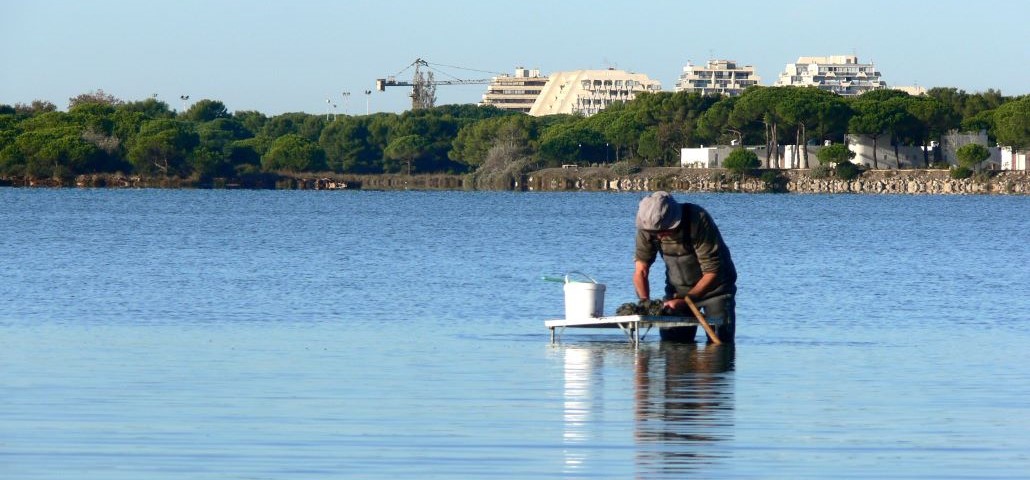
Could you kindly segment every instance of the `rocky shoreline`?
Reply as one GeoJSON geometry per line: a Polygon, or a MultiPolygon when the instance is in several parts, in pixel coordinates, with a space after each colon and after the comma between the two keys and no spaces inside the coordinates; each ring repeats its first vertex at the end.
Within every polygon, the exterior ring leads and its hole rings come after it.
{"type": "Polygon", "coordinates": [[[946,170],[887,170],[867,171],[853,181],[834,178],[813,178],[808,170],[771,170],[741,179],[723,170],[708,170],[673,168],[648,168],[637,173],[620,175],[605,167],[586,167],[571,169],[545,169],[507,180],[487,188],[477,185],[473,176],[437,174],[415,175],[386,174],[378,175],[348,175],[332,174],[312,175],[264,174],[235,179],[219,179],[204,181],[170,178],[152,178],[111,174],[84,175],[69,179],[46,179],[0,178],[0,186],[29,187],[126,188],[298,189],[315,190],[485,190],[518,191],[643,191],[664,190],[690,192],[731,192],[750,193],[773,192],[808,194],[830,193],[881,194],[983,194],[1030,195],[1030,174],[1019,171],[985,172],[966,179],[952,179],[946,170]]]}
{"type": "Polygon", "coordinates": [[[669,168],[655,168],[634,175],[614,176],[588,169],[579,175],[570,175],[566,172],[555,172],[556,169],[542,171],[526,177],[529,190],[552,191],[581,190],[588,191],[642,191],[665,190],[692,192],[731,192],[752,193],[773,192],[806,194],[825,193],[887,194],[1001,194],[1030,195],[1030,176],[1025,172],[1006,171],[985,173],[966,179],[952,179],[947,170],[888,170],[868,171],[852,181],[835,178],[813,178],[807,170],[782,170],[770,171],[760,176],[750,176],[740,179],[722,170],[704,170],[669,168]]]}

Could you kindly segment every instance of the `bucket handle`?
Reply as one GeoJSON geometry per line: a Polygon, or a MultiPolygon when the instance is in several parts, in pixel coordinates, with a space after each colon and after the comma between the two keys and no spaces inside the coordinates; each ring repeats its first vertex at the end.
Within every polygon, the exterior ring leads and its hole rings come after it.
{"type": "Polygon", "coordinates": [[[591,283],[597,283],[595,279],[584,273],[579,271],[570,271],[565,276],[565,283],[571,283],[576,281],[570,282],[570,275],[577,274],[590,280],[591,283]]]}

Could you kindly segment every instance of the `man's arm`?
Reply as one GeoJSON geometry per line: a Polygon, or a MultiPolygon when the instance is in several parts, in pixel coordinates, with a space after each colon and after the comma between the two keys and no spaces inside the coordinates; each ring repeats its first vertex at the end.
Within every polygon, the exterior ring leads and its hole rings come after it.
{"type": "MultiPolygon", "coordinates": [[[[717,274],[722,267],[721,259],[719,250],[720,246],[720,234],[714,222],[704,209],[699,208],[696,227],[692,232],[693,247],[697,256],[703,275],[717,274]]],[[[701,293],[705,292],[708,288],[700,289],[695,288],[690,292],[697,290],[701,293]]],[[[710,286],[714,278],[707,282],[706,287],[710,286]]],[[[702,277],[698,284],[702,283],[706,280],[702,277]]]]}
{"type": "Polygon", "coordinates": [[[698,299],[704,296],[708,291],[717,278],[717,272],[705,272],[695,285],[688,291],[687,295],[692,299],[698,299]]]}
{"type": "Polygon", "coordinates": [[[650,300],[649,272],[650,267],[657,258],[658,249],[653,236],[641,230],[637,230],[635,241],[635,251],[634,256],[635,264],[633,281],[638,298],[642,300],[650,300]]]}
{"type": "Polygon", "coordinates": [[[650,299],[649,282],[649,274],[650,264],[641,260],[635,260],[635,269],[633,278],[633,282],[639,299],[645,300],[650,299]]]}

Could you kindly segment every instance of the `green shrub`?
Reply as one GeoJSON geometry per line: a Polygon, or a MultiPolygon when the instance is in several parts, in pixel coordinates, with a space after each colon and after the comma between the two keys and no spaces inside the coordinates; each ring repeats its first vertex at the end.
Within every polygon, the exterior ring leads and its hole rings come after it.
{"type": "Polygon", "coordinates": [[[990,155],[990,151],[985,146],[971,143],[962,146],[956,150],[956,154],[960,166],[968,168],[977,168],[983,161],[988,159],[990,155]]]}
{"type": "Polygon", "coordinates": [[[787,178],[776,171],[764,171],[760,177],[765,186],[767,192],[783,193],[787,191],[786,187],[788,182],[787,178]]]}
{"type": "Polygon", "coordinates": [[[994,175],[994,172],[989,171],[985,170],[981,170],[980,172],[974,173],[972,177],[975,182],[980,183],[989,183],[991,179],[994,175]]]}
{"type": "Polygon", "coordinates": [[[737,175],[743,176],[750,171],[759,167],[761,164],[755,152],[741,148],[737,148],[730,153],[725,160],[723,166],[728,170],[737,175]]]}
{"type": "Polygon", "coordinates": [[[260,167],[256,165],[247,163],[235,166],[234,169],[237,176],[242,176],[261,173],[260,167]]]}
{"type": "Polygon", "coordinates": [[[970,178],[973,173],[971,169],[964,166],[960,166],[958,167],[951,168],[949,174],[952,179],[963,179],[970,178]]]}
{"type": "Polygon", "coordinates": [[[612,174],[621,176],[637,174],[641,171],[640,165],[635,162],[627,161],[622,161],[616,162],[610,166],[612,174]]]}
{"type": "Polygon", "coordinates": [[[841,163],[846,162],[854,158],[856,154],[854,152],[850,151],[846,144],[833,144],[819,150],[816,155],[821,164],[841,163]]]}
{"type": "Polygon", "coordinates": [[[833,173],[833,168],[828,165],[819,165],[812,168],[809,173],[809,177],[813,179],[825,179],[830,177],[833,173]]]}
{"type": "Polygon", "coordinates": [[[862,172],[861,168],[849,161],[847,162],[842,162],[836,165],[835,169],[835,173],[837,177],[843,180],[852,180],[860,176],[862,172]]]}

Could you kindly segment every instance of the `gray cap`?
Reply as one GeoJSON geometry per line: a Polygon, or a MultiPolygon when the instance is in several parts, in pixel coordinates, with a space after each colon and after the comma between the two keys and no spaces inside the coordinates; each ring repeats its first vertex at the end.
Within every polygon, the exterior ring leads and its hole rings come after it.
{"type": "Polygon", "coordinates": [[[658,191],[644,198],[640,201],[636,219],[636,229],[656,231],[674,229],[679,226],[681,218],[681,205],[673,199],[669,193],[662,191],[658,191]]]}

